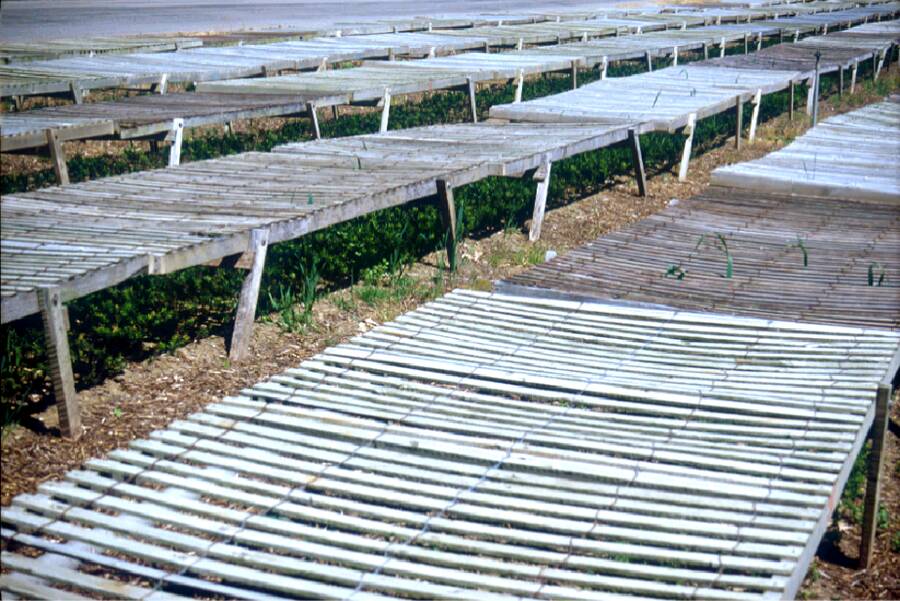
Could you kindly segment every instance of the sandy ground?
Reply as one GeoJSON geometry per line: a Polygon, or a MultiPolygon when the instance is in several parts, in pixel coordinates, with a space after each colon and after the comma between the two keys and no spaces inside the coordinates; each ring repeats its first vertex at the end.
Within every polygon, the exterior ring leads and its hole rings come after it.
{"type": "Polygon", "coordinates": [[[167,33],[184,33],[246,29],[297,29],[306,31],[326,28],[334,24],[427,16],[431,17],[505,13],[529,14],[538,12],[604,8],[620,4],[622,0],[466,0],[450,3],[431,0],[277,0],[256,1],[238,0],[193,0],[189,2],[170,0],[3,0],[0,10],[0,41],[19,42],[87,36],[125,35],[167,33]]]}

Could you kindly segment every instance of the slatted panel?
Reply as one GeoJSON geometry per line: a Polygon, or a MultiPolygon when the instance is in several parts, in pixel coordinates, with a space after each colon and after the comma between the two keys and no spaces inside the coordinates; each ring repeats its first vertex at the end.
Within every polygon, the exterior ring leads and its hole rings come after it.
{"type": "Polygon", "coordinates": [[[227,80],[200,84],[198,90],[212,92],[259,93],[296,93],[312,96],[318,94],[335,96],[345,95],[354,100],[369,100],[381,97],[385,89],[389,89],[393,95],[431,90],[465,84],[468,77],[478,81],[515,78],[520,71],[527,75],[569,69],[573,62],[583,68],[591,68],[605,60],[615,61],[644,56],[649,53],[653,56],[669,54],[677,47],[683,51],[711,44],[741,40],[746,36],[771,35],[780,31],[775,27],[752,25],[705,26],[694,30],[657,32],[638,36],[634,35],[495,54],[471,53],[415,61],[378,63],[371,62],[359,68],[325,72],[309,73],[262,79],[227,80]]]}
{"type": "Polygon", "coordinates": [[[146,52],[165,52],[202,46],[203,41],[197,38],[139,36],[141,37],[96,37],[84,39],[54,40],[47,40],[37,43],[21,43],[5,42],[0,45],[0,63],[8,63],[55,58],[62,56],[84,54],[89,55],[115,53],[146,52]]]}
{"type": "Polygon", "coordinates": [[[1,256],[3,323],[37,311],[35,288],[41,286],[63,286],[69,299],[113,285],[140,272],[165,273],[244,251],[252,228],[268,227],[270,243],[299,237],[309,232],[371,212],[435,194],[438,177],[458,186],[490,175],[517,174],[536,167],[546,158],[556,160],[624,140],[626,133],[622,128],[597,126],[535,127],[528,125],[460,124],[290,145],[275,153],[248,153],[33,192],[3,195],[1,256]]]}
{"type": "MultiPolygon", "coordinates": [[[[467,29],[325,37],[268,44],[253,44],[228,48],[218,47],[189,49],[181,52],[160,54],[140,53],[66,58],[0,67],[0,96],[59,93],[68,91],[71,83],[83,89],[152,83],[166,73],[170,82],[196,82],[255,76],[268,71],[315,68],[323,62],[331,63],[368,58],[383,58],[391,54],[425,55],[433,50],[442,53],[489,46],[509,46],[523,42],[527,44],[552,43],[580,39],[585,35],[609,35],[611,26],[626,31],[647,31],[682,25],[687,19],[701,25],[706,19],[674,14],[651,14],[637,16],[505,26],[484,26],[467,29]]],[[[874,15],[893,12],[892,5],[874,5],[858,9],[861,14],[874,15]]]]}
{"type": "MultiPolygon", "coordinates": [[[[770,318],[900,329],[900,208],[896,205],[861,205],[855,202],[771,195],[759,192],[715,187],[701,195],[678,204],[619,231],[607,235],[503,282],[500,289],[527,288],[536,295],[547,289],[572,295],[657,304],[696,310],[711,310],[770,318]],[[733,262],[733,277],[726,280],[726,254],[716,246],[716,233],[725,237],[733,262]],[[886,284],[869,286],[868,270],[871,265],[883,265],[886,284]],[[665,276],[670,266],[680,266],[686,273],[683,280],[665,276]],[[804,266],[803,251],[797,244],[802,239],[809,265],[804,266]],[[702,235],[707,240],[698,246],[702,235]]],[[[877,280],[881,269],[876,267],[872,276],[877,280]]]]}
{"type": "Polygon", "coordinates": [[[1,557],[9,571],[0,586],[61,587],[83,594],[121,586],[120,596],[147,598],[172,592],[193,596],[304,596],[355,599],[392,595],[421,598],[620,598],[725,599],[777,598],[794,594],[873,415],[874,390],[898,348],[898,336],[890,333],[624,307],[456,292],[195,414],[69,474],[63,481],[44,483],[37,494],[19,495],[2,514],[3,537],[46,554],[37,560],[9,551],[1,557]],[[47,570],[54,554],[84,562],[47,570]],[[85,573],[92,563],[104,567],[105,579],[85,573]]]}
{"type": "Polygon", "coordinates": [[[714,172],[712,181],[718,184],[773,192],[835,197],[891,203],[900,208],[900,172],[895,161],[900,154],[900,96],[895,95],[888,101],[824,120],[786,147],[757,160],[719,168],[714,172]]]}

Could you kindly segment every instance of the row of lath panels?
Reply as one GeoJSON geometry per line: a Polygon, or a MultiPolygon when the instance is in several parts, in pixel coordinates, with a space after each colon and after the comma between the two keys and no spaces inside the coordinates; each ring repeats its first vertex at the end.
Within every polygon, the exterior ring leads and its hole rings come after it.
{"type": "Polygon", "coordinates": [[[900,212],[900,171],[895,160],[900,154],[900,96],[894,96],[891,100],[849,113],[830,118],[783,149],[757,160],[733,165],[716,170],[712,180],[722,185],[765,191],[778,191],[819,196],[844,197],[891,203],[900,212]]]}
{"type": "MultiPolygon", "coordinates": [[[[372,62],[358,68],[258,79],[242,79],[201,83],[198,88],[203,94],[145,95],[116,101],[54,107],[3,116],[3,151],[46,145],[46,128],[57,128],[60,140],[109,135],[111,128],[122,137],[135,137],[168,131],[174,118],[183,118],[187,127],[219,123],[242,118],[297,114],[305,111],[307,101],[324,106],[383,98],[385,91],[395,95],[451,88],[472,81],[494,80],[579,67],[591,68],[601,63],[638,57],[667,55],[744,40],[747,49],[757,49],[764,36],[787,32],[792,35],[793,24],[774,22],[770,24],[750,24],[704,27],[692,30],[659,32],[638,36],[627,36],[498,54],[467,53],[451,57],[402,62],[372,62]]],[[[886,15],[896,13],[896,7],[886,6],[835,12],[825,14],[833,28],[862,20],[860,10],[886,15]]],[[[839,52],[856,58],[858,48],[874,45],[882,47],[894,40],[890,33],[883,33],[884,41],[873,34],[854,37],[854,48],[846,48],[847,42],[838,40],[839,52]]],[[[836,53],[825,52],[826,63],[836,53]]]]}
{"type": "Polygon", "coordinates": [[[892,333],[634,308],[460,292],[451,294],[187,418],[41,487],[37,494],[20,495],[1,513],[6,543],[0,588],[25,596],[56,597],[64,591],[139,599],[196,596],[370,599],[386,595],[433,598],[616,598],[731,599],[774,598],[794,594],[872,417],[874,389],[898,348],[898,336],[892,333]]]}
{"type": "Polygon", "coordinates": [[[686,19],[702,23],[702,19],[672,15],[647,15],[639,18],[591,20],[580,22],[543,23],[506,27],[479,27],[471,29],[319,38],[309,40],[228,47],[195,48],[173,53],[132,54],[61,58],[0,67],[0,96],[35,94],[66,91],[71,82],[84,89],[122,85],[126,83],[151,83],[166,74],[170,82],[203,81],[257,75],[267,70],[316,68],[322,64],[406,54],[421,55],[431,52],[444,53],[494,45],[515,45],[521,40],[525,43],[552,43],[581,38],[585,32],[595,35],[610,35],[619,30],[632,31],[642,28],[665,28],[669,23],[680,26],[686,19]]]}
{"type": "Polygon", "coordinates": [[[617,232],[611,233],[502,283],[501,289],[539,295],[547,291],[578,297],[592,297],[766,317],[900,330],[900,207],[896,204],[868,204],[827,199],[765,194],[753,189],[715,188],[617,232]],[[733,264],[733,276],[725,278],[729,254],[733,264]],[[726,239],[728,255],[721,244],[718,234],[726,239]],[[868,285],[870,267],[874,285],[868,285]]]}
{"type": "MultiPolygon", "coordinates": [[[[600,85],[632,90],[632,104],[596,126],[574,124],[460,125],[420,128],[379,135],[288,145],[276,154],[253,153],[17,195],[5,195],[2,207],[2,271],[3,321],[10,321],[37,311],[36,287],[60,285],[68,299],[113,285],[139,272],[165,273],[245,250],[251,228],[269,227],[272,241],[289,239],[359,215],[433,194],[438,177],[460,184],[496,174],[519,173],[538,164],[544,156],[553,160],[623,140],[626,128],[665,129],[685,122],[692,111],[702,116],[729,108],[738,94],[748,99],[761,88],[765,93],[783,88],[803,74],[688,65],[589,85],[553,98],[592,97],[590,110],[599,110],[608,97],[590,92],[600,85]],[[647,90],[658,90],[657,107],[647,90]]],[[[513,109],[550,101],[542,99],[491,110],[513,109]]]]}
{"type": "MultiPolygon", "coordinates": [[[[165,73],[171,82],[204,81],[257,75],[268,70],[315,68],[323,62],[332,63],[398,54],[422,55],[431,52],[442,53],[492,45],[515,45],[521,43],[554,43],[595,35],[609,35],[617,30],[631,31],[680,26],[685,23],[703,24],[704,16],[658,13],[622,18],[608,18],[579,21],[435,31],[318,38],[307,40],[224,48],[197,48],[174,53],[137,53],[126,55],[104,55],[92,57],[72,57],[0,67],[0,95],[7,96],[64,92],[72,85],[86,89],[155,82],[165,73]]],[[[822,11],[854,7],[850,2],[813,7],[822,11]]]]}

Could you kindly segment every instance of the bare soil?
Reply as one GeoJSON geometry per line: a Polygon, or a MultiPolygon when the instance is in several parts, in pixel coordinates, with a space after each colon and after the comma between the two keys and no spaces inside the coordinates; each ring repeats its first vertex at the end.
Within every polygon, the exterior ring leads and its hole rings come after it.
{"type": "MultiPolygon", "coordinates": [[[[532,246],[527,239],[527,228],[501,231],[481,238],[462,240],[459,250],[462,261],[454,277],[436,282],[441,261],[437,252],[422,258],[407,270],[405,291],[380,300],[366,300],[366,282],[325,294],[314,306],[312,325],[293,333],[278,325],[277,315],[256,324],[249,359],[237,366],[229,363],[221,336],[199,340],[172,353],[127,366],[121,375],[79,393],[85,433],[77,442],[55,436],[56,416],[52,409],[38,416],[33,424],[7,429],[2,440],[2,479],[0,483],[0,503],[7,506],[15,495],[34,491],[41,482],[61,477],[90,458],[101,456],[193,412],[214,401],[297,364],[323,350],[413,308],[448,289],[459,287],[490,289],[491,282],[519,272],[542,260],[546,250],[563,252],[664,209],[672,198],[687,198],[706,189],[713,169],[724,164],[752,160],[779,148],[807,129],[809,121],[801,113],[793,123],[784,115],[760,126],[757,142],[736,151],[732,139],[692,161],[688,181],[679,183],[673,171],[651,174],[647,198],[637,197],[634,181],[623,177],[611,182],[599,193],[547,212],[540,242],[532,246]]],[[[834,527],[823,544],[800,593],[806,599],[900,598],[900,556],[890,545],[900,534],[900,406],[894,404],[883,488],[883,502],[891,517],[888,529],[879,534],[873,567],[865,573],[852,567],[859,541],[859,526],[841,519],[834,527]]],[[[837,106],[823,102],[820,119],[879,99],[872,95],[858,94],[837,106]]]]}

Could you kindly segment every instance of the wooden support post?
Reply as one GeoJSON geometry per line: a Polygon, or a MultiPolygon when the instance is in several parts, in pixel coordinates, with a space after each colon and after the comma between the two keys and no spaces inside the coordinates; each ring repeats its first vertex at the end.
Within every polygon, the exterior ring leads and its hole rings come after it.
{"type": "Polygon", "coordinates": [[[743,99],[739,94],[736,98],[736,120],[735,143],[736,149],[741,150],[741,139],[743,124],[743,99]]]}
{"type": "Polygon", "coordinates": [[[752,110],[750,126],[748,137],[748,142],[752,145],[755,141],[756,133],[761,102],[762,91],[759,88],[751,101],[753,106],[752,110]]]}
{"type": "Polygon", "coordinates": [[[172,121],[171,137],[172,137],[169,157],[168,166],[172,167],[180,164],[180,158],[183,138],[184,120],[181,118],[177,118],[172,121]]]}
{"type": "Polygon", "coordinates": [[[652,72],[653,68],[651,52],[647,51],[646,53],[645,51],[645,56],[648,72],[652,72]]]}
{"type": "Polygon", "coordinates": [[[672,66],[677,66],[678,64],[678,56],[679,52],[678,50],[678,46],[673,46],[673,51],[672,55],[673,57],[673,61],[672,66]]]}
{"type": "Polygon", "coordinates": [[[386,132],[388,129],[390,110],[391,100],[391,96],[389,89],[385,88],[383,96],[383,104],[379,132],[386,132]]]}
{"type": "Polygon", "coordinates": [[[428,54],[428,58],[435,58],[436,56],[436,47],[434,46],[430,46],[428,54]]]}
{"type": "Polygon", "coordinates": [[[816,78],[815,77],[808,80],[807,83],[808,88],[806,105],[805,108],[807,114],[812,116],[814,107],[815,97],[816,78]]]}
{"type": "Polygon", "coordinates": [[[24,97],[21,95],[14,95],[11,97],[12,99],[15,111],[22,111],[24,104],[24,97]]]}
{"type": "Polygon", "coordinates": [[[519,69],[518,73],[515,79],[515,86],[514,98],[513,103],[520,103],[522,100],[522,96],[524,80],[524,69],[519,69]]]}
{"type": "Polygon", "coordinates": [[[876,58],[878,54],[877,52],[873,54],[873,66],[874,70],[873,81],[877,81],[878,77],[883,66],[886,54],[886,51],[882,51],[880,60],[876,58]]]}
{"type": "Polygon", "coordinates": [[[66,437],[76,439],[80,437],[82,433],[79,403],[75,392],[67,332],[68,326],[59,288],[39,288],[38,293],[38,301],[43,322],[49,374],[52,381],[61,434],[66,437]]]}
{"type": "Polygon", "coordinates": [[[843,65],[839,65],[838,71],[839,75],[839,98],[843,98],[844,86],[844,69],[843,65]]]}
{"type": "Polygon", "coordinates": [[[445,180],[440,179],[436,181],[438,201],[438,209],[440,214],[444,237],[447,247],[448,260],[450,260],[455,251],[457,235],[456,210],[453,189],[451,185],[445,180]]]}
{"type": "Polygon", "coordinates": [[[784,31],[783,29],[779,29],[779,43],[783,43],[784,41],[784,31]]]}
{"type": "Polygon", "coordinates": [[[854,62],[851,70],[851,74],[850,93],[853,94],[855,90],[855,86],[856,82],[858,67],[858,60],[854,60],[854,62]]]}
{"type": "Polygon", "coordinates": [[[484,52],[485,54],[489,54],[490,52],[490,43],[487,41],[485,41],[484,46],[484,52]]]}
{"type": "Polygon", "coordinates": [[[743,40],[744,44],[744,53],[747,54],[749,53],[749,34],[745,33],[744,36],[743,40]]]}
{"type": "Polygon", "coordinates": [[[647,191],[646,178],[640,144],[639,135],[634,128],[628,130],[628,136],[632,152],[633,164],[638,187],[639,195],[643,197],[647,195],[647,191]]]}
{"type": "Polygon", "coordinates": [[[684,132],[687,136],[685,142],[680,164],[678,177],[679,181],[686,181],[692,149],[692,145],[696,123],[696,113],[692,113],[688,116],[688,120],[684,132]]]}
{"type": "Polygon", "coordinates": [[[46,131],[46,138],[49,149],[50,156],[59,185],[67,185],[70,183],[65,154],[56,130],[49,127],[46,131]]]}
{"type": "Polygon", "coordinates": [[[709,44],[705,42],[704,41],[703,46],[704,59],[707,60],[709,59],[709,44]]]}
{"type": "Polygon", "coordinates": [[[577,61],[573,60],[570,67],[571,73],[571,84],[573,90],[577,89],[577,78],[578,68],[577,61]]]}
{"type": "Polygon", "coordinates": [[[317,67],[316,72],[325,72],[327,69],[328,65],[328,61],[327,57],[323,57],[320,63],[317,67]]]}
{"type": "Polygon", "coordinates": [[[307,102],[307,112],[312,125],[313,129],[314,138],[317,140],[321,139],[321,135],[318,121],[316,105],[312,102],[307,102]]]}
{"type": "Polygon", "coordinates": [[[477,123],[476,84],[472,77],[467,77],[467,85],[471,115],[473,123],[477,123]]]}
{"type": "Polygon", "coordinates": [[[799,41],[800,30],[798,29],[794,31],[793,42],[795,43],[799,41]]]}
{"type": "Polygon", "coordinates": [[[524,45],[524,41],[522,37],[520,37],[517,42],[516,45],[516,50],[519,51],[523,50],[524,45]]]}
{"type": "Polygon", "coordinates": [[[790,91],[789,98],[789,120],[794,120],[795,102],[795,82],[792,80],[789,87],[790,91]]]}
{"type": "Polygon", "coordinates": [[[159,81],[151,86],[151,91],[158,94],[162,95],[166,94],[167,90],[168,73],[163,73],[160,77],[159,81]]]}
{"type": "Polygon", "coordinates": [[[877,527],[877,514],[881,483],[880,478],[884,455],[888,416],[888,407],[891,391],[890,385],[881,384],[877,390],[874,419],[870,433],[871,447],[869,458],[866,491],[864,502],[862,537],[860,545],[859,567],[867,570],[871,563],[877,527]]]}
{"type": "Polygon", "coordinates": [[[608,58],[603,55],[601,65],[601,75],[600,80],[607,80],[608,64],[608,58]]]}
{"type": "Polygon", "coordinates": [[[266,229],[253,229],[251,233],[247,253],[251,253],[250,262],[250,269],[243,282],[240,294],[229,351],[229,359],[235,363],[244,360],[247,355],[252,334],[258,300],[261,278],[265,263],[270,232],[266,229]]]}
{"type": "Polygon", "coordinates": [[[542,223],[545,212],[547,199],[549,188],[552,163],[545,157],[533,177],[538,181],[534,204],[532,221],[529,233],[529,241],[534,242],[540,238],[542,223]]]}
{"type": "Polygon", "coordinates": [[[725,38],[723,37],[722,36],[720,43],[720,58],[722,58],[725,56],[726,42],[725,38]]]}
{"type": "Polygon", "coordinates": [[[74,103],[79,105],[83,103],[84,93],[82,89],[76,82],[73,81],[69,83],[69,87],[70,93],[74,103]]]}
{"type": "Polygon", "coordinates": [[[394,61],[395,59],[395,50],[394,48],[390,48],[388,49],[388,53],[387,60],[390,61],[394,61]]]}

